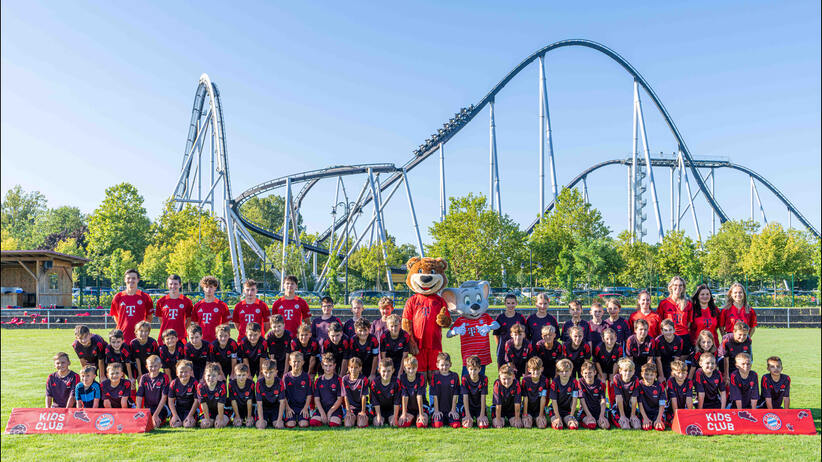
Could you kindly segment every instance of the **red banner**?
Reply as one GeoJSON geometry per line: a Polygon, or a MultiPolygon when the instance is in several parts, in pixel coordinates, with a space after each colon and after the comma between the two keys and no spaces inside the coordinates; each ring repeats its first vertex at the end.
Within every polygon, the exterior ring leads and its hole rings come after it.
{"type": "Polygon", "coordinates": [[[5,430],[6,434],[70,433],[104,433],[108,434],[127,433],[140,433],[147,432],[153,429],[153,422],[149,411],[145,409],[63,408],[13,408],[5,430]]]}
{"type": "Polygon", "coordinates": [[[803,434],[816,435],[816,429],[811,412],[807,409],[746,409],[742,410],[732,409],[721,410],[704,409],[700,410],[692,409],[677,410],[672,425],[672,429],[680,434],[697,436],[706,435],[741,434],[803,434]]]}

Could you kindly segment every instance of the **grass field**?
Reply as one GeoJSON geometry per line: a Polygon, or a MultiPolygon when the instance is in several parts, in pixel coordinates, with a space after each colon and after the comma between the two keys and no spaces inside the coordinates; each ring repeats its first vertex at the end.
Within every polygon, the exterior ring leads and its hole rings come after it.
{"type": "MultiPolygon", "coordinates": [[[[38,460],[62,458],[93,460],[184,460],[191,459],[258,460],[262,459],[289,460],[514,460],[520,459],[589,460],[613,459],[636,460],[666,459],[717,460],[820,460],[821,436],[753,435],[694,438],[666,432],[580,430],[574,431],[495,429],[476,430],[450,429],[345,429],[265,430],[228,428],[219,430],[172,430],[165,427],[147,434],[121,435],[2,435],[2,460],[38,460]]],[[[1,422],[3,431],[12,407],[42,407],[45,379],[53,368],[50,358],[57,351],[70,351],[73,330],[6,330],[2,332],[0,373],[2,378],[1,422]]],[[[770,329],[757,329],[754,342],[755,361],[754,370],[764,372],[764,358],[774,354],[782,356],[786,373],[792,377],[792,407],[810,408],[819,433],[822,402],[820,339],[820,329],[770,329]]],[[[460,357],[458,339],[446,340],[446,349],[456,359],[460,357]]],[[[496,379],[496,369],[493,365],[488,369],[489,383],[496,379]]],[[[70,352],[77,370],[76,356],[70,352]]]]}

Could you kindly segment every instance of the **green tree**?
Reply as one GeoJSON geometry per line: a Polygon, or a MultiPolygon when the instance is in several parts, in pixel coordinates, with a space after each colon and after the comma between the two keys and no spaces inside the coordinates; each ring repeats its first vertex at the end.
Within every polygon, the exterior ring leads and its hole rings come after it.
{"type": "Polygon", "coordinates": [[[77,231],[83,231],[86,226],[86,222],[85,217],[79,208],[70,206],[62,206],[57,208],[48,210],[44,213],[39,215],[35,223],[35,230],[33,238],[37,241],[37,246],[50,248],[58,242],[67,238],[77,231]]]}
{"type": "Polygon", "coordinates": [[[383,257],[382,250],[385,249],[387,258],[387,266],[392,267],[402,266],[409,258],[417,253],[415,247],[410,244],[396,245],[396,240],[393,236],[388,236],[385,244],[381,244],[375,243],[370,246],[361,245],[352,255],[349,261],[349,269],[353,269],[361,275],[368,286],[373,287],[379,285],[385,284],[385,269],[386,263],[383,257]]]}
{"type": "Polygon", "coordinates": [[[502,216],[488,209],[485,196],[476,196],[472,193],[467,196],[450,198],[449,208],[444,220],[435,223],[428,229],[434,241],[427,249],[427,255],[446,258],[449,263],[447,275],[451,284],[458,284],[467,280],[486,279],[493,285],[499,285],[503,282],[502,271],[513,276],[519,270],[524,250],[523,243],[524,236],[517,224],[506,215],[502,216]]]}
{"type": "MultiPolygon", "coordinates": [[[[85,250],[80,246],[74,237],[59,241],[54,247],[54,251],[65,254],[81,257],[85,257],[85,250]]],[[[86,266],[81,266],[72,268],[72,277],[73,281],[78,282],[82,276],[86,275],[86,266]]]]}
{"type": "Polygon", "coordinates": [[[621,261],[621,266],[617,279],[623,283],[635,287],[648,287],[653,284],[652,276],[656,270],[655,263],[656,247],[643,241],[636,240],[632,243],[630,242],[631,238],[630,232],[626,230],[619,234],[616,244],[616,250],[619,254],[621,261]]]}
{"type": "Polygon", "coordinates": [[[700,267],[696,246],[693,240],[685,235],[684,231],[669,231],[664,237],[658,248],[655,257],[655,264],[657,268],[660,282],[664,285],[674,276],[678,275],[684,278],[688,284],[689,288],[699,283],[700,267]]]}
{"type": "Polygon", "coordinates": [[[722,224],[720,230],[705,242],[705,251],[702,255],[702,264],[705,272],[709,277],[726,285],[734,281],[742,280],[744,273],[742,262],[750,247],[752,238],[759,229],[759,223],[752,221],[740,220],[736,221],[728,221],[722,224]]]}
{"type": "Polygon", "coordinates": [[[126,270],[137,267],[137,265],[134,257],[130,250],[124,250],[117,247],[112,253],[108,259],[104,274],[111,282],[111,286],[114,290],[120,287],[124,284],[124,275],[126,270]]]}
{"type": "MultiPolygon", "coordinates": [[[[814,270],[814,273],[817,279],[817,290],[818,292],[822,291],[822,241],[820,238],[816,238],[812,251],[812,266],[814,270]]],[[[819,297],[819,292],[816,296],[819,297]]]]}
{"type": "Polygon", "coordinates": [[[143,199],[134,186],[128,183],[122,183],[106,189],[105,197],[102,203],[89,217],[87,250],[92,259],[91,269],[93,273],[103,270],[109,266],[108,260],[116,249],[128,250],[136,260],[142,261],[143,255],[149,239],[150,221],[143,206],[143,199]]]}
{"type": "Polygon", "coordinates": [[[556,270],[561,250],[565,247],[571,253],[577,243],[584,240],[594,240],[609,237],[610,231],[605,224],[600,212],[584,201],[581,193],[575,189],[563,188],[555,202],[555,206],[534,229],[529,239],[529,244],[533,250],[534,261],[542,264],[543,269],[535,271],[539,277],[549,280],[559,275],[556,270]]]}
{"type": "Polygon", "coordinates": [[[169,274],[167,270],[171,246],[165,246],[161,247],[155,244],[151,244],[145,248],[143,259],[139,266],[139,270],[141,277],[147,284],[162,287],[164,284],[169,274]]]}
{"type": "Polygon", "coordinates": [[[19,247],[31,249],[38,246],[35,224],[38,218],[46,212],[47,201],[44,195],[38,191],[25,192],[20,185],[14,185],[3,197],[0,215],[0,227],[16,240],[19,247]]]}
{"type": "Polygon", "coordinates": [[[588,287],[602,287],[608,284],[611,279],[616,275],[622,265],[620,256],[610,239],[604,238],[599,239],[588,239],[578,242],[572,252],[574,263],[575,274],[579,274],[588,287]]]}
{"type": "MultiPolygon", "coordinates": [[[[557,264],[555,267],[555,275],[556,279],[565,290],[570,294],[574,287],[574,282],[576,278],[573,254],[568,246],[563,246],[558,255],[557,260],[557,264]]],[[[544,285],[548,285],[546,281],[539,281],[544,285]]]]}
{"type": "Polygon", "coordinates": [[[180,241],[174,246],[174,250],[169,256],[169,260],[167,268],[168,273],[175,273],[181,276],[181,281],[188,285],[188,290],[192,290],[192,282],[196,288],[196,285],[202,277],[209,273],[211,268],[213,268],[214,256],[207,247],[199,243],[196,236],[191,236],[180,241]]]}
{"type": "Polygon", "coordinates": [[[22,250],[21,242],[11,235],[11,232],[4,228],[0,232],[0,238],[1,246],[2,250],[22,250]]]}

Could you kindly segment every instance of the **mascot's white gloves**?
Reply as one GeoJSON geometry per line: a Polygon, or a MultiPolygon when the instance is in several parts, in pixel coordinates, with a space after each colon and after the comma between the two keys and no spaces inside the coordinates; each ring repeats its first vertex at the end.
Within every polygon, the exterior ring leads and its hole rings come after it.
{"type": "Polygon", "coordinates": [[[465,335],[466,331],[466,327],[463,325],[462,325],[452,329],[455,334],[460,335],[465,335]]]}
{"type": "Polygon", "coordinates": [[[478,325],[478,330],[479,334],[483,336],[487,335],[490,330],[491,330],[490,326],[484,325],[480,325],[479,327],[478,325]]]}

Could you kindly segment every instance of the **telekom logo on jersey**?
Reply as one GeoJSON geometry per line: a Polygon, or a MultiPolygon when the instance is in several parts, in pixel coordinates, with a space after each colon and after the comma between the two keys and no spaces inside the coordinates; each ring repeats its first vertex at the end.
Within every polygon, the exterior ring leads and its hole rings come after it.
{"type": "Polygon", "coordinates": [[[255,317],[255,315],[253,314],[245,314],[245,318],[247,323],[253,322],[255,317]]]}

